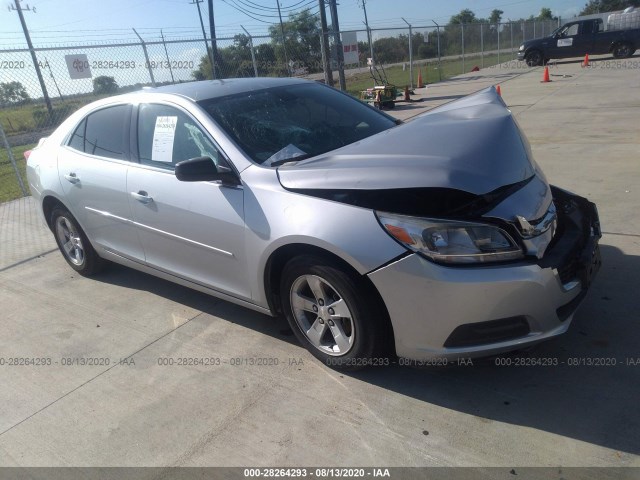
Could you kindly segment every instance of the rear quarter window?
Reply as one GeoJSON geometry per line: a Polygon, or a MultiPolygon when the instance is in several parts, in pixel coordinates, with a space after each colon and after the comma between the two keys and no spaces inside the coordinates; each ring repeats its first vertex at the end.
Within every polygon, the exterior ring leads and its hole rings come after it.
{"type": "Polygon", "coordinates": [[[130,105],[119,105],[117,106],[109,107],[90,113],[78,126],[70,138],[67,145],[71,148],[92,155],[116,159],[126,159],[126,135],[129,123],[130,105]]]}

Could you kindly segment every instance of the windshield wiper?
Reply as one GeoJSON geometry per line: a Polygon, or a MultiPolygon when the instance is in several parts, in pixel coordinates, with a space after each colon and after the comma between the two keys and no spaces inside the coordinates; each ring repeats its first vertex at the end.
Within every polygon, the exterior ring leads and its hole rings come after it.
{"type": "Polygon", "coordinates": [[[283,165],[283,164],[292,162],[296,162],[309,158],[314,155],[310,154],[303,154],[305,155],[300,155],[271,162],[269,165],[271,167],[283,165]]]}

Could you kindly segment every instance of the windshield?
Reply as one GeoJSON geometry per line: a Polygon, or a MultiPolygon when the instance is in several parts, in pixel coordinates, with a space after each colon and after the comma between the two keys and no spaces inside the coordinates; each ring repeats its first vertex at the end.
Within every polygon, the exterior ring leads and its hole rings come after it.
{"type": "Polygon", "coordinates": [[[270,166],[319,155],[355,142],[395,126],[395,120],[332,88],[316,83],[310,83],[246,92],[240,94],[206,100],[199,103],[248,156],[256,163],[270,166]]]}

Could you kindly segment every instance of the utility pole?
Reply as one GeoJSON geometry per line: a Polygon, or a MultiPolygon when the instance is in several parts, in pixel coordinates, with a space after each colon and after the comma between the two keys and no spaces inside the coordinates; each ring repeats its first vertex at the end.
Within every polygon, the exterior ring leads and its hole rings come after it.
{"type": "Polygon", "coordinates": [[[200,4],[204,0],[192,0],[191,4],[196,4],[197,8],[205,45],[205,48],[211,64],[212,78],[216,80],[213,51],[210,52],[209,49],[208,42],[207,42],[205,29],[201,12],[200,4]]]}
{"type": "Polygon", "coordinates": [[[32,60],[43,94],[45,102],[49,115],[50,121],[53,121],[53,109],[40,68],[38,63],[25,20],[23,14],[23,10],[35,12],[35,7],[31,8],[27,5],[24,9],[20,6],[20,0],[14,0],[15,6],[11,5],[9,10],[14,10],[18,12],[19,17],[32,60]]]}
{"type": "Polygon", "coordinates": [[[328,28],[325,7],[325,0],[319,0],[319,9],[321,24],[321,42],[322,60],[325,77],[325,83],[330,86],[334,86],[333,75],[330,60],[330,54],[328,38],[328,28]]]}
{"type": "Polygon", "coordinates": [[[285,35],[282,17],[281,12],[280,4],[279,0],[276,0],[277,5],[280,24],[281,30],[281,38],[283,46],[284,53],[286,66],[290,77],[292,74],[291,69],[288,58],[285,39],[285,35]]]}
{"type": "Polygon", "coordinates": [[[372,39],[371,31],[369,27],[366,6],[366,0],[361,0],[363,11],[364,9],[365,23],[366,29],[367,31],[368,41],[370,48],[370,55],[373,63],[374,61],[374,53],[372,39]]]}
{"type": "Polygon", "coordinates": [[[342,91],[346,90],[346,83],[344,71],[344,53],[340,33],[337,9],[336,0],[329,0],[331,18],[337,57],[340,88],[342,91]]]}
{"type": "MultiPolygon", "coordinates": [[[[219,55],[217,48],[217,44],[215,26],[213,4],[213,0],[208,0],[208,12],[210,32],[211,37],[212,49],[212,55],[214,59],[214,66],[216,61],[220,71],[222,68],[222,60],[219,55]]],[[[219,71],[219,77],[222,78],[222,73],[223,72],[219,71]]],[[[214,68],[214,80],[216,77],[215,67],[214,68]]]]}

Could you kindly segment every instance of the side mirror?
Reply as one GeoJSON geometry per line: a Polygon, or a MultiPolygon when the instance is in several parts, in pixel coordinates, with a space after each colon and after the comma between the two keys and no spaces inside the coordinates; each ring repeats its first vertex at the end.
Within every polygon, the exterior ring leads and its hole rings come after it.
{"type": "Polygon", "coordinates": [[[225,184],[239,185],[239,182],[237,177],[230,168],[223,166],[217,166],[210,157],[197,157],[188,160],[182,161],[176,164],[175,169],[175,175],[178,180],[186,182],[207,181],[220,181],[225,184]]]}

